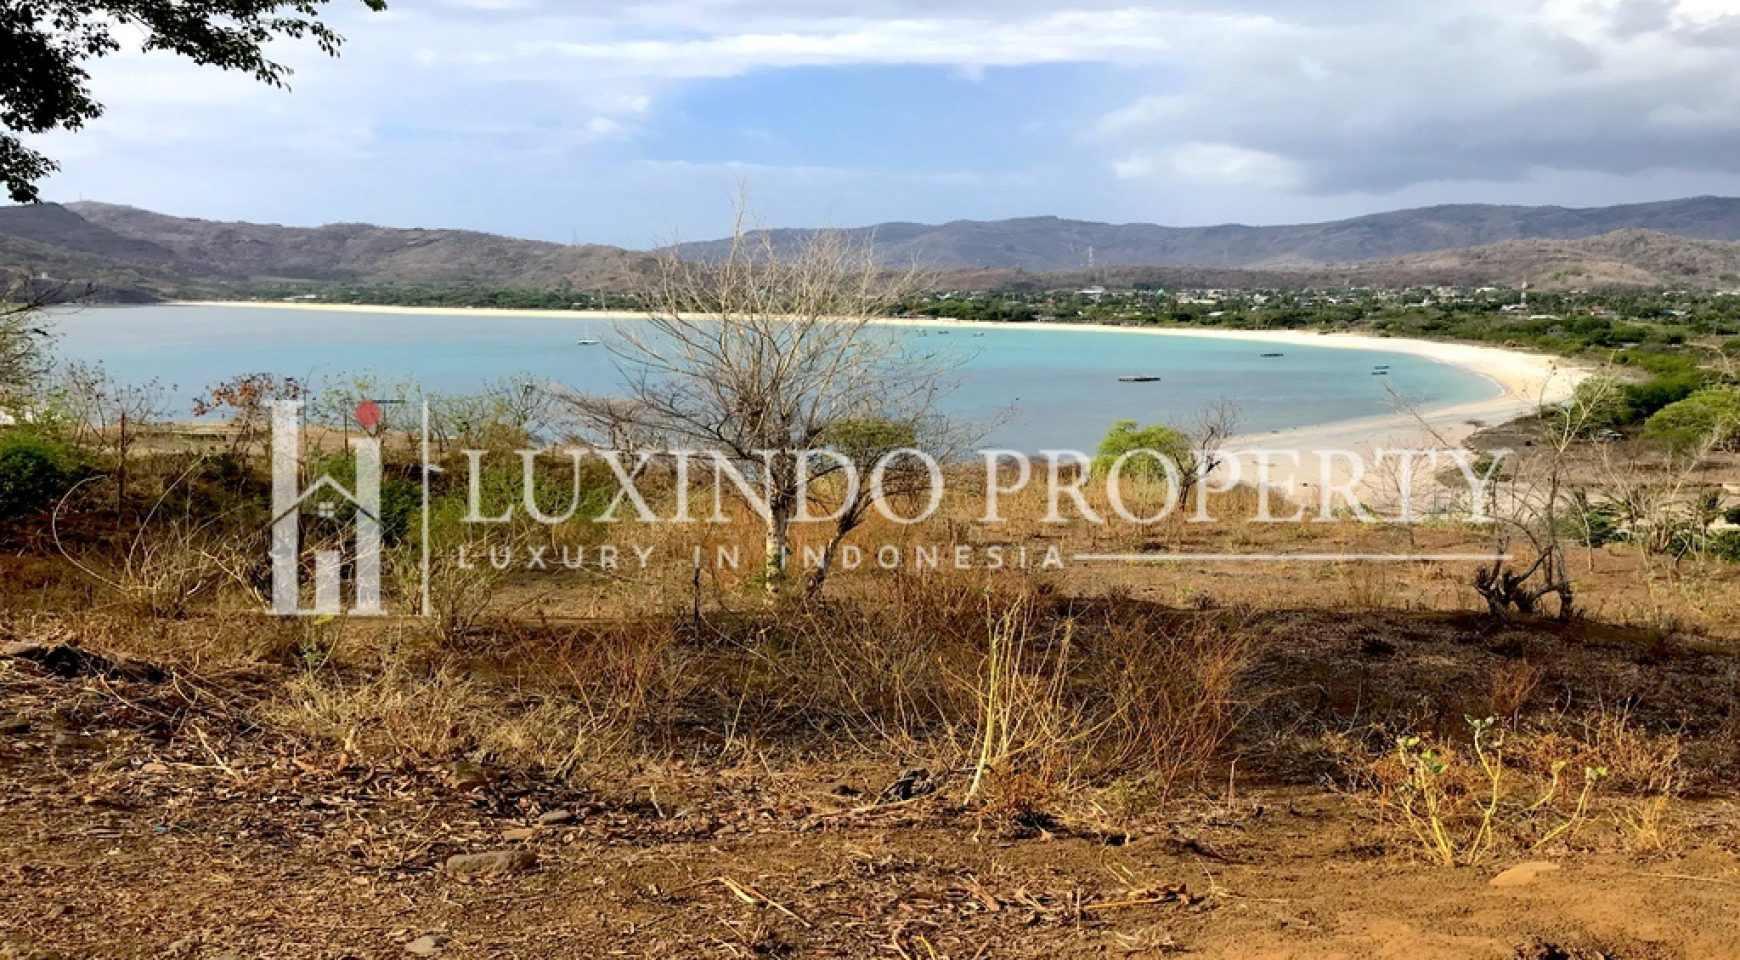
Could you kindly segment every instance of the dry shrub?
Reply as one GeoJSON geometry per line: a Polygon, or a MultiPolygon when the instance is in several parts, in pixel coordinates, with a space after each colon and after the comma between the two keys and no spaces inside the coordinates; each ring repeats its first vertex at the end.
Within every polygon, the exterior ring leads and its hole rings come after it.
{"type": "Polygon", "coordinates": [[[1557,717],[1549,720],[1550,727],[1514,738],[1517,760],[1534,773],[1546,773],[1557,762],[1606,768],[1612,790],[1641,794],[1653,794],[1676,789],[1682,777],[1681,758],[1683,743],[1678,735],[1658,735],[1641,728],[1624,708],[1597,709],[1579,717],[1557,717]]]}
{"type": "Polygon", "coordinates": [[[241,537],[223,529],[218,520],[181,517],[164,520],[149,516],[129,540],[76,549],[62,545],[62,555],[70,565],[105,591],[121,609],[142,617],[179,618],[218,606],[227,590],[242,593],[247,600],[263,607],[251,576],[264,554],[257,538],[241,537]]]}
{"type": "Polygon", "coordinates": [[[1402,830],[1431,858],[1445,865],[1478,863],[1500,850],[1535,851],[1575,841],[1584,827],[1597,819],[1602,798],[1609,793],[1642,794],[1642,801],[1614,801],[1611,822],[1622,829],[1628,849],[1653,852],[1667,849],[1673,840],[1669,811],[1680,779],[1678,737],[1652,735],[1634,726],[1624,712],[1601,710],[1560,732],[1517,731],[1512,724],[1469,718],[1475,736],[1467,748],[1413,736],[1400,738],[1393,751],[1370,765],[1381,822],[1402,830]]]}
{"type": "Polygon", "coordinates": [[[460,670],[442,669],[424,675],[396,666],[373,676],[349,677],[335,671],[309,671],[287,683],[280,697],[263,707],[267,720],[334,744],[347,753],[376,760],[438,759],[481,750],[508,764],[564,775],[611,735],[607,719],[572,701],[550,700],[518,690],[485,685],[460,670]]]}
{"type": "Polygon", "coordinates": [[[1503,660],[1492,668],[1488,688],[1489,715],[1506,718],[1515,724],[1535,692],[1548,675],[1548,671],[1540,665],[1528,660],[1503,660]]]}
{"type": "Polygon", "coordinates": [[[281,695],[262,707],[267,720],[302,734],[334,743],[347,752],[384,761],[418,761],[481,753],[503,766],[567,775],[582,763],[605,759],[637,744],[637,736],[654,721],[670,716],[685,693],[684,674],[671,655],[672,628],[666,621],[554,632],[529,630],[497,636],[483,650],[455,652],[423,645],[382,645],[372,668],[304,657],[308,667],[286,684],[281,695]]]}

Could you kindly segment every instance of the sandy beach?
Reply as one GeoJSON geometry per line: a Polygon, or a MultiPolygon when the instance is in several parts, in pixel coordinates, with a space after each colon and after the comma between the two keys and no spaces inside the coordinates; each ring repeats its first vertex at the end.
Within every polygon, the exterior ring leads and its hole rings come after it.
{"type": "MultiPolygon", "coordinates": [[[[1441,449],[1459,446],[1478,429],[1503,423],[1548,404],[1564,401],[1590,372],[1560,357],[1480,345],[1338,333],[1139,327],[1094,324],[1033,322],[1020,324],[1021,329],[1092,331],[1129,335],[1237,340],[1276,346],[1293,345],[1408,354],[1464,368],[1494,383],[1494,397],[1477,402],[1422,410],[1399,409],[1393,414],[1237,437],[1228,447],[1253,456],[1255,451],[1300,451],[1298,465],[1288,456],[1268,458],[1271,479],[1280,484],[1295,483],[1303,490],[1322,484],[1324,460],[1313,451],[1350,451],[1369,457],[1378,447],[1393,449],[1441,449]]],[[[187,301],[179,305],[379,314],[637,320],[644,315],[628,311],[517,310],[493,308],[436,308],[342,304],[239,301],[187,301]]],[[[970,321],[921,318],[886,318],[875,322],[891,326],[983,329],[987,324],[970,321]]],[[[1328,477],[1338,485],[1349,479],[1344,461],[1330,457],[1328,477]]]]}

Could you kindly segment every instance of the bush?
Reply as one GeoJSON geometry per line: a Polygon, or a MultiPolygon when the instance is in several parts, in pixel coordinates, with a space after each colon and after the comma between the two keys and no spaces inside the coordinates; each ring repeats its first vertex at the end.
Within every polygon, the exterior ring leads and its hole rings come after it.
{"type": "Polygon", "coordinates": [[[1712,556],[1730,563],[1740,563],[1740,531],[1728,530],[1710,537],[1706,545],[1707,552],[1712,556]]]}
{"type": "Polygon", "coordinates": [[[1726,522],[1740,526],[1740,506],[1736,506],[1728,510],[1725,515],[1726,522]]]}
{"type": "Polygon", "coordinates": [[[72,486],[80,473],[78,457],[60,441],[32,432],[0,431],[0,519],[13,519],[35,513],[50,506],[72,486]]]}
{"type": "Polygon", "coordinates": [[[1576,529],[1570,531],[1571,535],[1591,548],[1625,540],[1625,535],[1619,514],[1612,507],[1596,506],[1584,510],[1576,529]]]}
{"type": "Polygon", "coordinates": [[[1661,375],[1640,384],[1628,384],[1624,390],[1624,401],[1626,409],[1626,422],[1636,422],[1645,420],[1657,412],[1692,395],[1699,390],[1703,382],[1702,375],[1698,373],[1661,375]]]}
{"type": "Polygon", "coordinates": [[[1121,420],[1114,425],[1100,444],[1091,468],[1096,475],[1108,474],[1120,456],[1136,452],[1124,462],[1121,475],[1127,478],[1163,481],[1166,477],[1164,457],[1182,471],[1190,461],[1191,441],[1185,434],[1171,427],[1158,424],[1141,428],[1135,420],[1121,420]]]}
{"type": "Polygon", "coordinates": [[[1679,450],[1695,449],[1713,437],[1718,444],[1727,444],[1740,435],[1740,391],[1733,388],[1715,387],[1701,390],[1663,408],[1649,418],[1645,425],[1645,436],[1664,442],[1679,450]]]}

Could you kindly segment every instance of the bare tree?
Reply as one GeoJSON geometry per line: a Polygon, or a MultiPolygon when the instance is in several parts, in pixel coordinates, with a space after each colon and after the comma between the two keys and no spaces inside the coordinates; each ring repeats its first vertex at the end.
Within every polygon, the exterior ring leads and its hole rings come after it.
{"type": "Polygon", "coordinates": [[[1200,411],[1190,432],[1191,448],[1186,462],[1179,464],[1180,479],[1178,505],[1183,506],[1188,504],[1197,483],[1215,472],[1224,461],[1224,450],[1226,443],[1236,436],[1240,419],[1240,409],[1234,401],[1223,397],[1211,403],[1200,411]]]}
{"type": "Polygon", "coordinates": [[[1535,443],[1515,455],[1508,471],[1499,473],[1489,496],[1492,509],[1494,558],[1491,564],[1476,571],[1474,585],[1495,616],[1506,616],[1512,611],[1532,616],[1546,596],[1557,596],[1557,616],[1568,621],[1575,612],[1575,598],[1563,536],[1581,520],[1575,509],[1580,497],[1571,484],[1571,452],[1580,439],[1587,436],[1613,400],[1610,392],[1619,389],[1617,381],[1599,377],[1560,407],[1542,407],[1536,421],[1535,443]],[[1533,558],[1526,566],[1509,555],[1509,550],[1526,543],[1533,558]]]}
{"type": "Polygon", "coordinates": [[[101,365],[74,364],[67,366],[60,398],[78,424],[86,442],[111,452],[116,459],[117,511],[123,509],[127,499],[130,455],[143,436],[166,418],[170,404],[168,392],[157,379],[132,384],[115,380],[101,365]]]}
{"type": "Polygon", "coordinates": [[[0,283],[0,412],[12,417],[18,416],[32,401],[47,366],[44,347],[49,335],[38,312],[43,304],[40,298],[28,296],[23,281],[0,283]]]}
{"type": "Polygon", "coordinates": [[[256,439],[265,432],[270,422],[272,405],[279,401],[303,399],[307,394],[306,387],[298,380],[262,372],[233,377],[210,386],[203,396],[196,398],[193,407],[194,416],[202,417],[228,411],[230,419],[229,453],[233,456],[249,450],[256,439]]]}
{"type": "Polygon", "coordinates": [[[920,286],[915,273],[883,270],[868,247],[829,232],[815,234],[790,252],[746,233],[740,212],[727,253],[717,262],[687,262],[670,250],[660,256],[656,275],[642,293],[646,319],[623,324],[612,348],[626,379],[626,398],[573,398],[577,415],[597,437],[683,444],[722,455],[761,487],[762,498],[752,505],[766,523],[765,572],[770,591],[786,580],[792,519],[809,478],[801,452],[825,445],[830,435],[849,422],[911,423],[933,407],[949,365],[939,358],[910,353],[901,334],[871,324],[920,286]]]}

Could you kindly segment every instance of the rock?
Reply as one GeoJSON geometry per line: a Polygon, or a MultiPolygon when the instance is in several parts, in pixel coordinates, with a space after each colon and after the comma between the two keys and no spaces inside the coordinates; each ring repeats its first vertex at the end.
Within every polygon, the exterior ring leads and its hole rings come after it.
{"type": "Polygon", "coordinates": [[[153,683],[160,683],[168,677],[160,667],[144,661],[123,657],[109,657],[69,645],[52,646],[31,642],[13,642],[0,647],[0,656],[30,660],[54,675],[69,679],[85,676],[100,676],[104,678],[153,683]]]}
{"type": "Polygon", "coordinates": [[[901,802],[934,793],[938,785],[927,769],[918,768],[903,771],[898,779],[882,791],[878,798],[879,803],[901,802]]]}
{"type": "Polygon", "coordinates": [[[443,866],[446,871],[453,874],[473,876],[512,873],[531,869],[537,862],[535,855],[525,849],[495,851],[473,854],[459,854],[449,857],[443,866]]]}
{"type": "Polygon", "coordinates": [[[510,842],[518,842],[530,840],[537,836],[540,831],[535,827],[505,829],[502,834],[503,839],[510,842]]]}
{"type": "Polygon", "coordinates": [[[406,944],[404,950],[408,953],[418,956],[431,956],[440,952],[448,941],[448,937],[441,934],[426,934],[406,944]]]}
{"type": "Polygon", "coordinates": [[[55,749],[74,751],[100,751],[106,748],[105,742],[98,738],[79,734],[71,731],[60,730],[55,732],[51,740],[51,744],[55,749]]]}
{"type": "Polygon", "coordinates": [[[449,767],[449,779],[456,789],[467,791],[478,789],[488,784],[490,778],[488,772],[482,765],[468,761],[456,761],[449,767]]]}
{"type": "Polygon", "coordinates": [[[0,715],[0,735],[18,735],[30,732],[31,724],[26,718],[8,715],[0,715]]]}
{"type": "Polygon", "coordinates": [[[544,826],[557,826],[569,824],[576,819],[573,812],[566,810],[552,810],[544,813],[538,817],[537,824],[544,826]]]}
{"type": "Polygon", "coordinates": [[[1560,870],[1560,866],[1554,862],[1525,862],[1507,869],[1493,877],[1489,884],[1495,887],[1518,887],[1527,885],[1533,882],[1543,874],[1560,870]]]}

